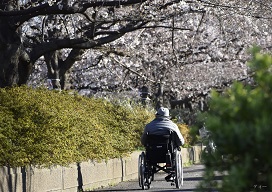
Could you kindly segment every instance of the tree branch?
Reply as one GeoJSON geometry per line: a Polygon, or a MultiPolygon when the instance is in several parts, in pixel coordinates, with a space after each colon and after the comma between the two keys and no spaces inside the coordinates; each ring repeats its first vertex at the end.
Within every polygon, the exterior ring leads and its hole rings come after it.
{"type": "MultiPolygon", "coordinates": [[[[31,55],[32,60],[35,61],[41,56],[48,52],[64,48],[88,49],[96,47],[113,41],[121,37],[125,34],[132,31],[142,28],[142,27],[147,23],[143,22],[142,23],[134,24],[134,25],[130,23],[125,26],[114,33],[112,33],[107,36],[105,36],[95,40],[86,38],[70,39],[57,39],[51,42],[46,42],[36,45],[38,46],[33,47],[31,55]]],[[[94,37],[89,37],[92,38],[94,37]]]]}
{"type": "Polygon", "coordinates": [[[154,80],[150,79],[147,78],[143,75],[132,69],[119,61],[110,54],[109,53],[109,57],[119,64],[120,65],[128,70],[133,73],[142,78],[145,78],[145,80],[149,81],[153,83],[156,83],[154,80]]]}

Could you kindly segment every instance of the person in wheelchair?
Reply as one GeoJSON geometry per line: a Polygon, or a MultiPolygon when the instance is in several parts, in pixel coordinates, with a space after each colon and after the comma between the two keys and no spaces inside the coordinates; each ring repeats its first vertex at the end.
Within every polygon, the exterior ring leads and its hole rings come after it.
{"type": "MultiPolygon", "coordinates": [[[[174,138],[175,147],[179,149],[180,151],[180,146],[184,145],[184,139],[178,127],[174,122],[170,120],[169,110],[168,108],[160,107],[157,111],[155,119],[153,120],[145,126],[144,131],[141,137],[141,142],[145,147],[147,146],[148,138],[150,139],[152,135],[161,135],[161,136],[165,135],[169,135],[169,132],[175,132],[173,140],[174,138]]],[[[168,181],[172,180],[172,174],[170,174],[164,178],[166,179],[164,180],[168,181]]],[[[163,140],[163,137],[162,139],[159,140],[163,140]]]]}

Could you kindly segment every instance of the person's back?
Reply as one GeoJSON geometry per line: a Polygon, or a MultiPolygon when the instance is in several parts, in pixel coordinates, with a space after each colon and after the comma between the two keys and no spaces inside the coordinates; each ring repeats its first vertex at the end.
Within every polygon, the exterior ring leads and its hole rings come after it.
{"type": "Polygon", "coordinates": [[[165,135],[169,133],[169,130],[175,131],[178,138],[176,138],[176,142],[179,146],[184,144],[184,139],[178,128],[178,126],[170,120],[169,111],[167,108],[160,107],[156,114],[156,118],[145,126],[145,128],[141,138],[141,141],[144,146],[146,145],[147,133],[148,131],[148,134],[161,135],[165,135]]]}

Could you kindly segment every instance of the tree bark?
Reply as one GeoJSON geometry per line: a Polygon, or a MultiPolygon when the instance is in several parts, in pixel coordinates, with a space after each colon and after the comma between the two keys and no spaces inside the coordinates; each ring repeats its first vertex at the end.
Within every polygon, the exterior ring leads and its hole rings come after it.
{"type": "Polygon", "coordinates": [[[20,28],[14,28],[13,22],[13,17],[0,17],[0,29],[1,27],[0,34],[0,87],[4,87],[18,85],[23,84],[26,80],[31,72],[32,66],[30,62],[29,56],[24,50],[20,35],[20,28]]]}

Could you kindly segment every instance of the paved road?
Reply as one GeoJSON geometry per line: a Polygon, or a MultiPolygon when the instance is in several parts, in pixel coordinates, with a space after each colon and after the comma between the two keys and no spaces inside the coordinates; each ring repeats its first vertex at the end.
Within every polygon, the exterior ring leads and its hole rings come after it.
{"type": "MultiPolygon", "coordinates": [[[[180,189],[176,189],[175,186],[171,186],[171,183],[164,180],[164,178],[167,174],[163,173],[165,172],[160,172],[156,174],[155,175],[154,181],[152,181],[150,190],[146,190],[144,191],[151,192],[156,191],[165,192],[172,191],[189,192],[196,191],[198,183],[202,180],[202,175],[204,170],[204,166],[202,165],[192,165],[192,166],[184,168],[184,184],[182,188],[180,189]]],[[[123,191],[129,192],[142,191],[140,187],[139,188],[138,180],[130,180],[132,181],[124,182],[120,183],[115,186],[110,187],[101,189],[93,190],[96,192],[105,192],[110,191],[114,192],[123,191]]]]}

